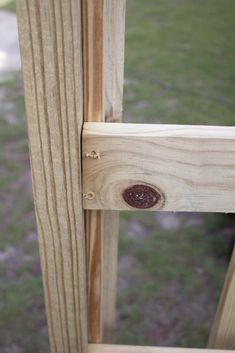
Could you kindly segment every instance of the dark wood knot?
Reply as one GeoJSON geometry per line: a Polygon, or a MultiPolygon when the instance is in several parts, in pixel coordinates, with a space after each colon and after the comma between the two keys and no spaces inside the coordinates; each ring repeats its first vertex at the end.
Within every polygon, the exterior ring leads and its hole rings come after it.
{"type": "Polygon", "coordinates": [[[129,187],[124,190],[122,194],[123,198],[128,205],[135,208],[142,209],[147,209],[152,207],[158,204],[162,206],[164,202],[164,198],[162,193],[158,190],[154,189],[154,188],[144,184],[137,184],[129,187]]]}

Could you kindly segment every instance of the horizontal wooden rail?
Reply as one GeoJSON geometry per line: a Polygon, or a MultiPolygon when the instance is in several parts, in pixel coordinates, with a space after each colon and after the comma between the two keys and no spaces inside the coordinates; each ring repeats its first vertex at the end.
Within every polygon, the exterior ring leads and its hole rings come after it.
{"type": "Polygon", "coordinates": [[[165,125],[85,123],[83,131],[83,179],[84,209],[102,209],[125,210],[135,209],[175,211],[235,212],[235,127],[186,126],[182,125],[165,125]]]}
{"type": "Polygon", "coordinates": [[[131,346],[111,345],[95,344],[90,344],[88,349],[88,353],[230,353],[235,351],[229,350],[218,350],[202,349],[184,348],[180,348],[158,347],[153,347],[131,346]]]}

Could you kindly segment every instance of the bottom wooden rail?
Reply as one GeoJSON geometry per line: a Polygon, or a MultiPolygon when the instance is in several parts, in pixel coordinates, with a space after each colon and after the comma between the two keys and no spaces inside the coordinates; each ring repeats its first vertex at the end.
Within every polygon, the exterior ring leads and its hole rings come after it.
{"type": "Polygon", "coordinates": [[[88,353],[230,353],[235,351],[229,350],[218,350],[204,349],[184,348],[180,348],[158,347],[154,347],[132,346],[112,345],[96,344],[89,344],[88,353]]]}

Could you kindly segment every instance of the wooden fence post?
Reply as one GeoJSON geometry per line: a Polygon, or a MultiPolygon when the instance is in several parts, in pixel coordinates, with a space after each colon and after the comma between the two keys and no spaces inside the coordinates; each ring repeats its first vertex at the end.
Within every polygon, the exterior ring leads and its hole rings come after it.
{"type": "Polygon", "coordinates": [[[81,152],[80,143],[83,118],[83,91],[82,62],[81,17],[80,1],[74,0],[17,0],[17,10],[21,53],[23,68],[26,107],[30,147],[30,154],[35,206],[37,222],[45,297],[51,348],[52,353],[87,353],[87,309],[86,300],[87,292],[85,252],[84,222],[81,194],[81,152]]]}

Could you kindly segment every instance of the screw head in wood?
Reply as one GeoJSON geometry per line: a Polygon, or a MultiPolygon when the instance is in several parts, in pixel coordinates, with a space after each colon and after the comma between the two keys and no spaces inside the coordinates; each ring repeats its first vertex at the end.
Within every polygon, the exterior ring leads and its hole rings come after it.
{"type": "Polygon", "coordinates": [[[95,198],[95,193],[93,191],[89,191],[83,195],[85,199],[91,200],[95,198]]]}
{"type": "Polygon", "coordinates": [[[97,150],[93,150],[91,151],[86,153],[85,155],[87,158],[96,159],[100,160],[101,159],[100,152],[95,151],[97,150]]]}
{"type": "Polygon", "coordinates": [[[124,190],[122,194],[123,198],[128,205],[135,208],[142,209],[147,209],[152,207],[158,204],[161,205],[164,203],[163,194],[158,190],[154,189],[154,188],[144,184],[137,184],[129,187],[124,190]]]}

